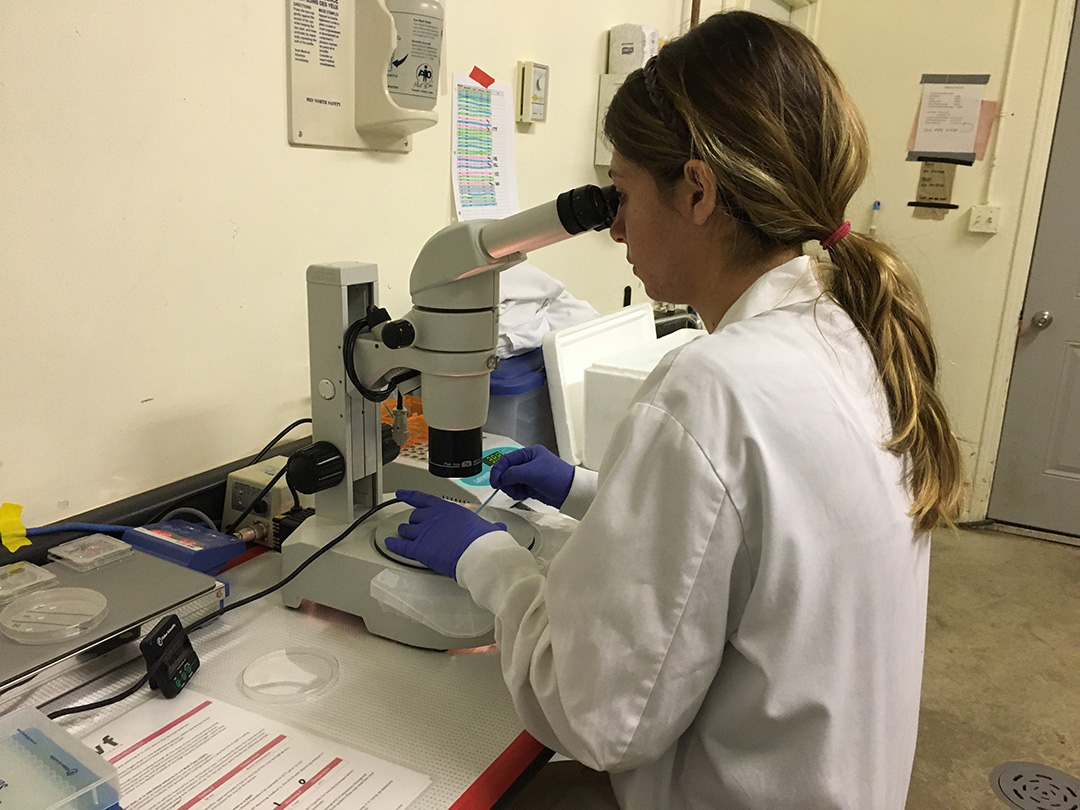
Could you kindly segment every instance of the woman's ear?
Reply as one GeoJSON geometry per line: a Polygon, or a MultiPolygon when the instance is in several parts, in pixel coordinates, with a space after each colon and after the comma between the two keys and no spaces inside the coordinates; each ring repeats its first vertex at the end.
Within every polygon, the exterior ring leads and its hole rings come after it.
{"type": "Polygon", "coordinates": [[[685,182],[684,189],[685,193],[683,200],[686,211],[694,224],[701,225],[705,224],[716,210],[718,197],[716,178],[709,166],[699,159],[691,159],[684,164],[683,177],[685,182]]]}

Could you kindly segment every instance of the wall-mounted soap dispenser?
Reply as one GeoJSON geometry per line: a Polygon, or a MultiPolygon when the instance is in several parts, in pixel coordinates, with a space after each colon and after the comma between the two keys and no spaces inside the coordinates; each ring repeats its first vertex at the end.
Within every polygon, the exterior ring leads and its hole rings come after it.
{"type": "Polygon", "coordinates": [[[413,133],[434,125],[439,118],[434,109],[437,92],[443,22],[441,5],[433,0],[288,0],[288,43],[289,143],[297,145],[406,152],[411,150],[413,133]]]}

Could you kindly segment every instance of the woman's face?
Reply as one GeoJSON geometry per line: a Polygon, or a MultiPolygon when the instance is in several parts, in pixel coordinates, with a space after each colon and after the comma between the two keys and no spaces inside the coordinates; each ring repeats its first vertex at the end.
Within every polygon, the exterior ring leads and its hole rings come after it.
{"type": "Polygon", "coordinates": [[[627,260],[633,267],[634,274],[643,282],[646,292],[653,300],[679,304],[694,304],[700,270],[696,273],[692,259],[694,244],[700,238],[679,208],[678,192],[671,200],[664,196],[649,172],[624,158],[616,152],[612,158],[609,174],[619,194],[619,210],[609,232],[613,240],[626,246],[627,260]]]}

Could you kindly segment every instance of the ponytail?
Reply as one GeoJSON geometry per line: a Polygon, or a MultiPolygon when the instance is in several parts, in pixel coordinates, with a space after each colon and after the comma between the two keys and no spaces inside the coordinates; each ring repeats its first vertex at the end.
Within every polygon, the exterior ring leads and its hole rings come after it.
{"type": "Polygon", "coordinates": [[[868,344],[883,385],[893,432],[885,448],[907,457],[907,483],[914,499],[911,511],[920,530],[928,530],[942,521],[952,526],[961,511],[963,483],[958,443],[950,428],[945,407],[936,388],[938,363],[925,304],[914,275],[896,253],[871,237],[852,232],[829,250],[830,261],[818,264],[818,274],[824,290],[845,311],[868,344]]]}

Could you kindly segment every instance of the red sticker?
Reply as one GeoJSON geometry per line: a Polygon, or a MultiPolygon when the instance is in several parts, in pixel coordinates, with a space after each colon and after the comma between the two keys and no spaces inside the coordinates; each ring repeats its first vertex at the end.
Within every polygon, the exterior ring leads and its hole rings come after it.
{"type": "Polygon", "coordinates": [[[490,87],[490,85],[494,83],[495,79],[476,66],[474,66],[469,76],[475,81],[484,87],[485,89],[490,87]]]}

